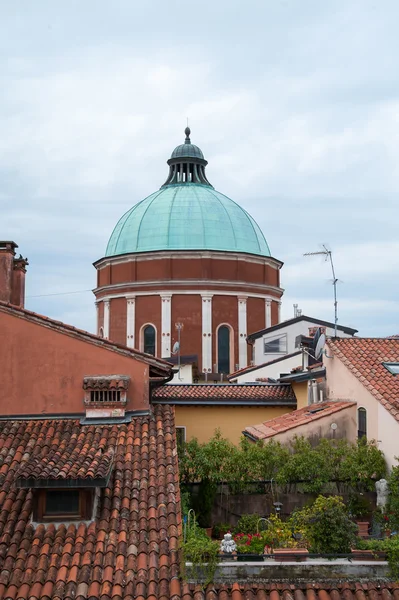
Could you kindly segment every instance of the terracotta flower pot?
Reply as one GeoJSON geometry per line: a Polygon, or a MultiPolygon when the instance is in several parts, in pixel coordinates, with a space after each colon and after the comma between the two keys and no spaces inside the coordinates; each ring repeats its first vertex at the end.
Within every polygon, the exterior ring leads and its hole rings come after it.
{"type": "Polygon", "coordinates": [[[309,553],[306,548],[278,548],[273,551],[275,561],[280,562],[292,562],[290,561],[302,562],[306,561],[309,553]]]}
{"type": "Polygon", "coordinates": [[[357,521],[358,529],[358,533],[359,537],[363,538],[367,538],[369,537],[369,533],[368,532],[370,523],[367,521],[357,521]]]}
{"type": "Polygon", "coordinates": [[[367,550],[355,549],[351,549],[351,557],[353,561],[379,561],[386,560],[386,552],[380,551],[367,550]]]}

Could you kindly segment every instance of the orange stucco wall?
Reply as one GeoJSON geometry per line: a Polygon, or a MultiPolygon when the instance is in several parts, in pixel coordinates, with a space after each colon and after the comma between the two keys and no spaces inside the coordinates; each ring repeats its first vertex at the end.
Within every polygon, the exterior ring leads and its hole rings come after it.
{"type": "Polygon", "coordinates": [[[210,441],[217,428],[221,429],[222,436],[228,439],[235,444],[239,443],[243,431],[247,426],[257,424],[270,419],[274,418],[291,411],[292,409],[288,407],[264,407],[218,406],[175,406],[175,419],[176,427],[186,427],[186,442],[196,437],[200,443],[210,441]]]}
{"type": "Polygon", "coordinates": [[[149,408],[149,366],[143,362],[54,329],[8,312],[0,311],[0,370],[1,374],[0,397],[0,415],[21,414],[71,413],[84,413],[82,382],[84,376],[93,375],[124,374],[130,376],[131,380],[129,389],[127,410],[139,410],[149,408]]]}

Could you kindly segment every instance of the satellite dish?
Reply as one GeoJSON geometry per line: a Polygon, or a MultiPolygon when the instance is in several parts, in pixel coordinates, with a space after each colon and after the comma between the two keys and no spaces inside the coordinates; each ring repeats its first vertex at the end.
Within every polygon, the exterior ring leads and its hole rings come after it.
{"type": "Polygon", "coordinates": [[[178,341],[177,340],[174,344],[172,352],[174,354],[178,353],[179,349],[180,349],[180,345],[178,341]]]}
{"type": "Polygon", "coordinates": [[[319,338],[316,344],[315,351],[315,357],[317,361],[321,358],[324,348],[326,340],[326,337],[324,333],[321,333],[319,338]]]}

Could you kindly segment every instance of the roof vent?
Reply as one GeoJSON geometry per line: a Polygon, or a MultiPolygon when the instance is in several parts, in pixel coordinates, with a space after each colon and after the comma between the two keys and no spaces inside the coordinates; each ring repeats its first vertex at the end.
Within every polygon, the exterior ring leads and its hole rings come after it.
{"type": "Polygon", "coordinates": [[[85,392],[84,399],[84,404],[86,408],[86,419],[94,419],[125,418],[125,409],[127,402],[127,392],[130,381],[130,377],[126,375],[110,375],[106,376],[102,375],[100,376],[86,376],[83,380],[83,388],[85,392]]]}

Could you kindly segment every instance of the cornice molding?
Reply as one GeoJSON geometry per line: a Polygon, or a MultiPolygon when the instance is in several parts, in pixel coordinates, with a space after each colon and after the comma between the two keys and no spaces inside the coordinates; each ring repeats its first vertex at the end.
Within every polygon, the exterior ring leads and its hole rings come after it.
{"type": "MultiPolygon", "coordinates": [[[[130,298],[134,298],[142,296],[158,296],[162,297],[165,293],[173,299],[173,295],[197,295],[201,297],[210,298],[217,296],[225,296],[234,297],[238,300],[243,298],[242,294],[235,292],[216,290],[202,290],[170,290],[163,292],[152,290],[139,292],[135,292],[131,295],[128,293],[122,293],[108,294],[103,297],[98,299],[97,303],[102,301],[107,302],[113,299],[122,298],[126,298],[126,300],[130,300],[130,298]]],[[[277,297],[264,294],[246,292],[245,297],[246,299],[251,298],[257,298],[277,302],[279,301],[277,297]]]]}
{"type": "Polygon", "coordinates": [[[266,257],[242,253],[227,252],[219,251],[199,251],[157,251],[145,253],[133,253],[111,257],[104,257],[92,263],[97,269],[101,269],[107,266],[127,263],[133,260],[143,262],[164,259],[181,259],[188,260],[208,258],[219,260],[240,260],[244,262],[267,265],[278,270],[283,266],[284,263],[272,257],[266,257]]]}

